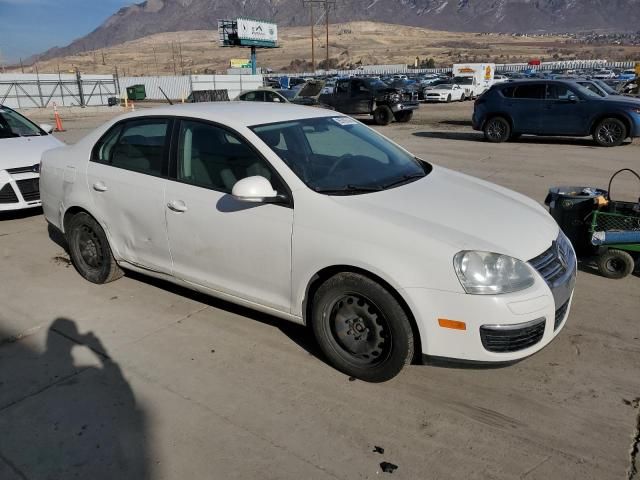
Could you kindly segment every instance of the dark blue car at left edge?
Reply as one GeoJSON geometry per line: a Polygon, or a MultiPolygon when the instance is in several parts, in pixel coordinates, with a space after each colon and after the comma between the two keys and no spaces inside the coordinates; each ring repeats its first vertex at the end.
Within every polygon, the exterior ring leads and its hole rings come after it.
{"type": "Polygon", "coordinates": [[[473,129],[482,131],[488,141],[497,143],[515,139],[524,134],[547,136],[591,136],[598,145],[608,147],[619,146],[628,138],[640,137],[640,100],[630,97],[601,97],[575,82],[564,80],[526,80],[499,84],[492,87],[476,100],[472,119],[473,129]]]}

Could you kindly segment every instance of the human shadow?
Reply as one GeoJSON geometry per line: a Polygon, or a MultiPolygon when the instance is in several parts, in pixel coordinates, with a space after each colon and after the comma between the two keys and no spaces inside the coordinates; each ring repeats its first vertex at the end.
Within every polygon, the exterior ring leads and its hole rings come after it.
{"type": "Polygon", "coordinates": [[[7,336],[6,332],[0,331],[0,454],[0,478],[13,479],[37,478],[56,479],[78,478],[95,479],[150,479],[150,470],[148,458],[146,418],[119,366],[108,353],[101,341],[91,332],[80,334],[74,321],[66,318],[56,318],[46,332],[44,353],[39,351],[39,340],[43,340],[42,333],[37,331],[21,338],[7,336]]]}

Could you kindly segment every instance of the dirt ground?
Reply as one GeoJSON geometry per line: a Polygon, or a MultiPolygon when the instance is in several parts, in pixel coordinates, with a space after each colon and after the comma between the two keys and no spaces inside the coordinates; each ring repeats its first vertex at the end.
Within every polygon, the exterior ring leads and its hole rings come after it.
{"type": "MultiPolygon", "coordinates": [[[[386,461],[398,466],[391,479],[638,479],[637,445],[640,428],[640,274],[616,282],[599,276],[587,260],[580,265],[572,312],[562,333],[543,351],[515,365],[498,368],[457,367],[450,365],[412,365],[391,382],[376,385],[350,380],[324,363],[307,329],[133,273],[102,287],[85,282],[70,265],[61,239],[49,232],[40,211],[3,215],[0,221],[0,432],[0,479],[80,478],[361,479],[385,477],[380,464],[386,461]]],[[[606,186],[610,175],[623,166],[640,169],[640,143],[636,141],[614,149],[596,148],[589,139],[523,138],[515,143],[489,145],[470,127],[471,103],[423,106],[412,123],[379,127],[381,131],[426,160],[495,182],[542,202],[550,186],[564,184],[606,186]]],[[[113,111],[62,117],[67,132],[57,135],[70,144],[113,115],[113,111]]],[[[640,185],[625,177],[616,185],[616,196],[638,199],[640,185]]],[[[48,113],[32,117],[49,121],[48,113]]]]}

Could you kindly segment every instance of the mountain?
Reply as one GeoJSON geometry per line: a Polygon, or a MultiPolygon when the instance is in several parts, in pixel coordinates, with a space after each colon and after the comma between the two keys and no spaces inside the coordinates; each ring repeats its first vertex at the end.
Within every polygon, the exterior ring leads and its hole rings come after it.
{"type": "MultiPolygon", "coordinates": [[[[404,25],[427,27],[442,30],[469,32],[503,32],[544,33],[595,30],[636,31],[640,22],[640,0],[336,0],[335,7],[330,13],[330,22],[337,23],[359,20],[379,21],[404,25]]],[[[276,21],[280,26],[297,26],[310,24],[309,10],[301,0],[148,0],[142,3],[122,8],[91,33],[62,48],[54,48],[37,57],[45,59],[108,47],[156,33],[189,30],[217,29],[217,20],[244,16],[276,21]]],[[[317,17],[322,7],[318,4],[315,8],[317,17]]]]}

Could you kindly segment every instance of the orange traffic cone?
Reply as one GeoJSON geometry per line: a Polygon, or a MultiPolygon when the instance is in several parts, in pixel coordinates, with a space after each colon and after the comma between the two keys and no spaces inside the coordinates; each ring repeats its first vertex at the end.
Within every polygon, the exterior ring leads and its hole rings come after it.
{"type": "Polygon", "coordinates": [[[57,110],[57,106],[54,102],[54,109],[55,127],[54,132],[62,132],[67,131],[63,128],[61,118],[57,110]]]}

